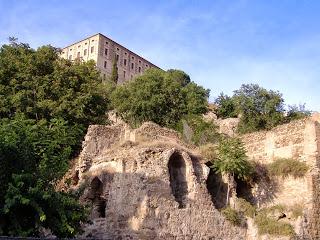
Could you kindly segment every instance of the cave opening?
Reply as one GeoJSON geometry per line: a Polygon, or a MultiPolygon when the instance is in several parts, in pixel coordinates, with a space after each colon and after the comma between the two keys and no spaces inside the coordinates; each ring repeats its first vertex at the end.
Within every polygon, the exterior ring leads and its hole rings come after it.
{"type": "Polygon", "coordinates": [[[103,195],[103,185],[101,181],[98,177],[95,177],[92,181],[90,187],[89,199],[91,200],[92,204],[92,211],[91,215],[93,219],[98,218],[105,218],[106,204],[106,200],[102,197],[103,195]]]}
{"type": "Polygon", "coordinates": [[[168,166],[170,178],[170,185],[171,189],[176,201],[178,202],[179,206],[179,208],[185,208],[186,206],[186,201],[188,190],[188,188],[186,178],[186,165],[184,160],[180,153],[176,152],[174,152],[171,156],[168,163],[168,166]]]}

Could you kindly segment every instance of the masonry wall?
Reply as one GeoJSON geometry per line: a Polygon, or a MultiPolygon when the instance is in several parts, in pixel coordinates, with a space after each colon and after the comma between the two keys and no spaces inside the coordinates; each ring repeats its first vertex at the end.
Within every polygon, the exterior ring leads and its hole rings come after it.
{"type": "Polygon", "coordinates": [[[320,138],[320,130],[319,123],[317,118],[308,118],[300,120],[294,121],[290,123],[278,126],[270,131],[263,131],[247,134],[242,137],[244,143],[250,160],[263,164],[268,164],[280,158],[292,158],[305,163],[310,167],[305,176],[301,178],[285,177],[287,178],[275,177],[267,184],[258,184],[253,188],[253,192],[257,205],[261,207],[279,204],[287,206],[292,206],[296,203],[304,207],[304,217],[297,223],[298,227],[306,239],[311,239],[311,235],[319,238],[319,233],[320,221],[318,220],[320,216],[319,208],[320,204],[319,183],[319,160],[320,138]],[[309,232],[305,232],[307,227],[304,225],[308,225],[309,232]]]}

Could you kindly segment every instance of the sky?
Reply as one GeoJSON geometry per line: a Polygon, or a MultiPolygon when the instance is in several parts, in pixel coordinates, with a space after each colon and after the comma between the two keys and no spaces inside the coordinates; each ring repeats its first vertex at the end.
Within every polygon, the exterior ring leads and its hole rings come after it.
{"type": "Polygon", "coordinates": [[[307,109],[320,112],[320,1],[316,0],[159,0],[124,0],[118,1],[100,0],[0,0],[0,45],[7,43],[9,36],[17,37],[19,41],[27,43],[34,48],[49,44],[58,47],[63,47],[77,41],[99,32],[107,36],[147,59],[163,69],[180,69],[188,73],[193,81],[211,90],[210,102],[221,92],[231,95],[233,91],[240,88],[241,84],[256,83],[265,88],[279,91],[283,94],[286,104],[306,104],[307,109]]]}

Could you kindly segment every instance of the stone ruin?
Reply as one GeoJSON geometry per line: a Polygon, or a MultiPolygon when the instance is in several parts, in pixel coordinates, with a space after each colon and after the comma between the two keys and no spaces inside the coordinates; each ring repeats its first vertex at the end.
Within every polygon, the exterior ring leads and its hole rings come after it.
{"type": "MultiPolygon", "coordinates": [[[[90,223],[84,225],[84,234],[78,237],[86,238],[90,237],[104,239],[248,239],[290,239],[287,237],[259,236],[252,220],[248,219],[246,226],[237,227],[228,222],[218,209],[225,207],[226,183],[223,178],[207,167],[206,162],[199,154],[196,148],[183,142],[175,131],[160,127],[152,122],[144,123],[139,129],[132,129],[121,122],[112,126],[93,125],[89,127],[80,156],[75,161],[65,178],[73,180],[67,188],[82,191],[81,202],[89,205],[91,210],[90,223]]],[[[307,163],[309,170],[305,177],[298,179],[290,178],[277,178],[272,181],[274,185],[263,182],[250,186],[238,181],[232,198],[242,197],[258,206],[271,206],[275,204],[283,204],[287,205],[298,203],[304,206],[303,216],[295,220],[286,218],[282,221],[288,221],[293,225],[299,239],[319,239],[320,220],[319,215],[319,166],[320,132],[319,115],[312,118],[295,121],[278,127],[270,131],[263,131],[242,136],[250,160],[265,164],[273,161],[279,157],[291,157],[307,163]]],[[[286,217],[291,214],[286,212],[286,217]]]]}
{"type": "Polygon", "coordinates": [[[145,123],[140,128],[133,130],[122,124],[111,126],[90,126],[83,145],[83,150],[70,171],[68,176],[71,180],[71,189],[83,189],[83,193],[80,199],[82,203],[88,204],[91,208],[90,218],[92,222],[85,225],[82,237],[86,238],[90,237],[104,239],[245,239],[245,229],[230,224],[215,207],[207,190],[206,183],[209,169],[196,154],[192,146],[187,145],[181,141],[178,134],[170,129],[162,128],[152,123],[145,123]]]}

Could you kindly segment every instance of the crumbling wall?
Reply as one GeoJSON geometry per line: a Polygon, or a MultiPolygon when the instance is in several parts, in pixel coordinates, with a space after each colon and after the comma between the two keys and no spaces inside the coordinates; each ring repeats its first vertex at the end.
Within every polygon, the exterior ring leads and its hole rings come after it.
{"type": "Polygon", "coordinates": [[[302,219],[298,219],[298,223],[295,225],[300,225],[300,235],[302,234],[305,239],[311,239],[310,235],[313,231],[313,235],[318,234],[320,213],[318,209],[320,205],[319,180],[319,152],[320,136],[319,123],[314,117],[293,121],[287,124],[281,125],[269,131],[262,131],[248,134],[241,136],[244,143],[250,160],[257,162],[263,165],[271,163],[279,158],[292,158],[307,164],[309,169],[305,176],[300,178],[296,178],[289,176],[284,178],[280,177],[273,177],[268,183],[264,182],[259,183],[253,188],[252,192],[256,202],[259,207],[270,206],[278,204],[288,206],[292,206],[296,203],[304,207],[304,215],[302,219]],[[306,223],[309,227],[310,232],[306,232],[306,223]]]}
{"type": "Polygon", "coordinates": [[[209,172],[209,168],[186,150],[186,146],[176,147],[180,140],[175,132],[158,126],[154,124],[149,123],[143,125],[140,129],[132,130],[128,134],[128,129],[123,132],[116,130],[112,132],[113,140],[109,140],[110,128],[94,128],[97,137],[90,128],[84,147],[92,142],[98,145],[83,149],[78,162],[79,176],[77,189],[85,189],[80,200],[85,203],[91,205],[91,223],[85,225],[83,237],[89,237],[107,239],[228,239],[245,239],[246,229],[237,227],[228,222],[214,206],[206,187],[206,182],[209,172]],[[149,146],[138,141],[132,144],[119,144],[126,139],[126,135],[134,139],[138,136],[143,136],[147,142],[162,141],[168,143],[162,147],[149,146]],[[90,162],[85,169],[80,167],[84,162],[80,157],[90,155],[90,162]],[[169,143],[174,143],[170,148],[169,143]],[[114,143],[119,140],[118,144],[114,143]]]}

